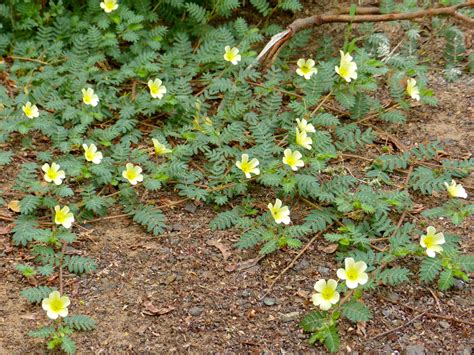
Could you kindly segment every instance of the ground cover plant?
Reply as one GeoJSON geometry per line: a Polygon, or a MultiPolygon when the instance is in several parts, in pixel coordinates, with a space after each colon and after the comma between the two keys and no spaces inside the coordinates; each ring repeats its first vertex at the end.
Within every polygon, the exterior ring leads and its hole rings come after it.
{"type": "MultiPolygon", "coordinates": [[[[318,238],[332,242],[338,267],[328,279],[314,280],[313,309],[300,322],[311,344],[322,343],[330,352],[339,350],[338,323],[342,317],[355,323],[368,321],[375,311],[364,304],[364,295],[386,285],[395,286],[415,280],[447,290],[459,279],[468,281],[474,262],[473,257],[460,252],[459,237],[433,227],[432,219],[443,217],[460,226],[474,211],[462,182],[473,171],[474,161],[444,158],[442,146],[436,140],[408,148],[382,130],[381,123],[405,125],[413,104],[436,105],[436,93],[430,90],[427,74],[430,66],[418,52],[422,26],[413,20],[400,22],[405,35],[397,47],[375,26],[376,17],[358,21],[368,10],[354,6],[339,10],[347,25],[342,40],[327,36],[315,43],[311,29],[297,28],[284,43],[258,54],[270,37],[286,32],[282,25],[271,20],[275,14],[303,10],[299,0],[251,1],[246,8],[259,13],[257,21],[242,10],[240,0],[193,1],[173,0],[41,2],[13,0],[0,6],[2,70],[0,140],[8,148],[0,153],[0,164],[6,165],[26,151],[36,157],[23,163],[12,178],[14,197],[5,195],[0,202],[17,213],[11,232],[12,242],[31,256],[26,263],[16,265],[19,277],[36,280],[37,286],[25,288],[20,294],[45,310],[45,325],[30,332],[30,336],[45,339],[48,348],[75,353],[74,331],[92,331],[97,324],[92,317],[68,314],[68,305],[73,302],[64,288],[64,273],[82,274],[96,271],[96,260],[83,255],[69,255],[66,248],[78,239],[74,229],[82,223],[108,217],[111,207],[120,206],[122,213],[157,237],[168,226],[162,210],[190,201],[207,203],[220,213],[210,224],[211,230],[238,229],[241,236],[235,248],[255,248],[263,256],[289,248],[304,250],[318,238]],[[438,206],[424,210],[418,224],[405,221],[423,196],[437,196],[438,206]],[[340,163],[348,159],[359,159],[370,163],[362,178],[351,175],[340,163]],[[146,197],[161,190],[172,191],[181,198],[174,203],[158,203],[146,197]],[[294,205],[308,205],[307,214],[292,216],[294,205]],[[378,146],[378,154],[361,154],[368,145],[378,146]],[[263,190],[273,197],[261,204],[257,195],[263,190]],[[415,260],[416,268],[404,267],[403,260],[415,260]],[[385,91],[391,100],[381,100],[380,91],[385,91]],[[365,22],[354,31],[355,22],[365,22]]],[[[472,2],[444,1],[419,7],[415,1],[384,1],[367,16],[423,12],[435,7],[442,10],[429,15],[437,36],[446,38],[443,75],[451,81],[473,68],[473,58],[465,54],[463,26],[472,26],[472,2]],[[449,17],[435,17],[444,12],[459,20],[459,28],[449,17]]]]}

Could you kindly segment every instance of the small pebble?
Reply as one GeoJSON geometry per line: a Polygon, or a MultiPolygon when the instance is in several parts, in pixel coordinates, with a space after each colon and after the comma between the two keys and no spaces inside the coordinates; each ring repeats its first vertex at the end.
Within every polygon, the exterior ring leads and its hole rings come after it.
{"type": "Polygon", "coordinates": [[[317,268],[318,271],[321,275],[326,276],[330,274],[331,272],[331,270],[330,269],[326,267],[321,266],[317,268]]]}
{"type": "Polygon", "coordinates": [[[300,314],[299,312],[289,312],[291,313],[283,314],[281,317],[282,322],[289,322],[295,320],[297,320],[299,318],[300,314]]]}
{"type": "Polygon", "coordinates": [[[187,203],[184,208],[187,211],[191,213],[195,213],[197,209],[197,207],[192,203],[187,203]]]}
{"type": "Polygon", "coordinates": [[[310,264],[309,263],[306,259],[304,259],[302,260],[294,266],[294,270],[297,271],[301,271],[309,268],[310,264]]]}
{"type": "Polygon", "coordinates": [[[272,306],[275,305],[276,301],[276,299],[271,297],[266,297],[263,299],[263,303],[268,306],[272,306]]]}
{"type": "Polygon", "coordinates": [[[442,328],[447,329],[451,326],[450,325],[449,322],[445,321],[440,321],[439,323],[442,328]]]}
{"type": "Polygon", "coordinates": [[[189,314],[193,316],[198,316],[202,314],[204,310],[202,307],[195,306],[195,307],[190,308],[189,310],[189,314]]]}

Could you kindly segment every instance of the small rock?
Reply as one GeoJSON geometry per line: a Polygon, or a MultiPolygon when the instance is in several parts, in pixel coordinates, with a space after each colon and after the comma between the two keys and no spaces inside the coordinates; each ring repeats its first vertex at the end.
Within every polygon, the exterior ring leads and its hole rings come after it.
{"type": "Polygon", "coordinates": [[[440,324],[442,328],[447,329],[451,326],[450,325],[449,322],[445,321],[440,321],[439,324],[440,324]]]}
{"type": "Polygon", "coordinates": [[[406,347],[405,352],[406,355],[423,355],[427,352],[425,352],[425,348],[421,345],[410,345],[406,347]]]}
{"type": "Polygon", "coordinates": [[[395,302],[399,301],[400,297],[397,293],[393,292],[390,292],[387,296],[387,298],[393,302],[395,302]]]}
{"type": "Polygon", "coordinates": [[[289,312],[291,313],[282,314],[281,317],[282,322],[289,322],[295,320],[299,318],[300,314],[299,312],[289,312]]]}
{"type": "Polygon", "coordinates": [[[322,276],[326,276],[330,274],[331,272],[331,270],[330,269],[326,267],[321,266],[317,268],[318,271],[322,276]]]}
{"type": "Polygon", "coordinates": [[[297,271],[301,271],[306,269],[309,268],[309,262],[305,259],[302,260],[294,266],[294,270],[297,271]]]}
{"type": "Polygon", "coordinates": [[[188,313],[193,316],[198,316],[202,314],[204,310],[202,307],[195,306],[195,307],[190,308],[188,313]]]}
{"type": "Polygon", "coordinates": [[[466,284],[463,280],[457,279],[455,279],[454,287],[459,290],[461,290],[465,288],[466,284]]]}
{"type": "Polygon", "coordinates": [[[186,228],[181,224],[177,223],[175,224],[173,224],[172,227],[172,231],[182,231],[186,228]]]}
{"type": "Polygon", "coordinates": [[[272,306],[275,305],[276,301],[276,299],[271,297],[266,297],[263,299],[263,303],[268,306],[272,306]]]}
{"type": "Polygon", "coordinates": [[[194,214],[196,212],[197,208],[193,203],[187,203],[184,208],[187,211],[194,214]]]}
{"type": "Polygon", "coordinates": [[[247,289],[246,289],[242,291],[242,297],[246,298],[251,296],[251,291],[247,289]]]}

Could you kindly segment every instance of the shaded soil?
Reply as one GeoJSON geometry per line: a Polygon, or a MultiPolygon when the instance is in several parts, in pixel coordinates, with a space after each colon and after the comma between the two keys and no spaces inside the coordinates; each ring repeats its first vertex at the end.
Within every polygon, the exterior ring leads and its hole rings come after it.
{"type": "MultiPolygon", "coordinates": [[[[255,250],[241,251],[231,248],[238,238],[238,231],[213,232],[207,226],[215,213],[208,207],[178,208],[166,212],[171,228],[161,237],[153,237],[124,217],[75,227],[80,240],[67,251],[96,258],[98,265],[98,272],[78,278],[66,274],[65,291],[72,298],[71,314],[88,314],[98,322],[98,330],[73,336],[81,353],[154,352],[249,352],[253,353],[324,350],[321,346],[311,347],[298,325],[303,315],[313,309],[310,298],[314,282],[321,278],[335,277],[335,270],[341,266],[334,262],[334,256],[326,252],[327,242],[322,239],[313,244],[266,296],[267,287],[293,259],[299,251],[284,250],[259,260],[255,250]]],[[[445,292],[436,291],[436,285],[404,284],[396,288],[382,287],[374,294],[365,294],[363,300],[374,311],[374,318],[365,324],[357,326],[347,321],[340,324],[342,342],[341,351],[373,351],[386,353],[396,351],[445,351],[471,353],[474,346],[474,333],[470,325],[447,319],[434,318],[425,312],[473,322],[474,316],[474,291],[471,284],[459,281],[453,289],[445,292]]],[[[440,101],[437,107],[416,106],[411,110],[406,126],[384,125],[384,129],[396,137],[407,147],[437,139],[444,143],[446,153],[454,158],[470,157],[474,136],[473,125],[474,79],[465,75],[458,83],[447,83],[438,75],[433,75],[430,84],[440,101]]],[[[13,248],[6,228],[10,225],[8,221],[0,221],[0,331],[0,354],[44,352],[44,343],[26,338],[27,331],[48,322],[41,307],[29,304],[18,295],[22,288],[29,286],[27,280],[19,278],[15,265],[24,260],[26,252],[20,248],[13,248]]],[[[461,236],[461,249],[467,252],[474,252],[472,219],[457,228],[444,218],[435,222],[439,229],[461,236]]],[[[12,182],[7,179],[9,170],[14,171],[16,167],[10,166],[0,178],[0,183],[6,191],[12,182]]],[[[423,205],[428,208],[438,203],[437,196],[423,199],[423,205]]],[[[361,162],[348,162],[347,166],[357,174],[361,162]]],[[[418,262],[413,259],[404,264],[416,272],[418,262]]],[[[473,176],[464,180],[467,186],[474,186],[473,176]]],[[[172,195],[159,195],[158,199],[179,199],[172,195]]],[[[0,207],[1,215],[13,216],[10,211],[0,207]]],[[[420,218],[415,215],[405,221],[420,218]]],[[[474,190],[467,188],[472,197],[474,190]]]]}

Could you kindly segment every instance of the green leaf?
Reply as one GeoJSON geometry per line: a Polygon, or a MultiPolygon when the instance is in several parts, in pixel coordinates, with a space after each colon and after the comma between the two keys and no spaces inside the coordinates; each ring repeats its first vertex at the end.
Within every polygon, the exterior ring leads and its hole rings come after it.
{"type": "Polygon", "coordinates": [[[445,269],[441,274],[439,279],[438,282],[438,288],[442,291],[444,291],[448,289],[454,285],[454,281],[453,272],[451,269],[445,269]]]}
{"type": "Polygon", "coordinates": [[[70,327],[76,330],[83,331],[89,331],[95,329],[96,325],[96,321],[91,318],[85,315],[72,315],[74,316],[69,316],[65,318],[64,317],[64,322],[70,327]]]}
{"type": "Polygon", "coordinates": [[[436,258],[425,257],[422,261],[420,267],[420,280],[427,282],[433,281],[439,273],[442,267],[441,262],[436,258]]]}
{"type": "Polygon", "coordinates": [[[68,336],[64,336],[63,338],[62,336],[61,348],[65,353],[70,354],[74,354],[76,351],[76,343],[68,336]]]}
{"type": "Polygon", "coordinates": [[[393,285],[391,286],[397,285],[401,283],[409,281],[408,277],[411,273],[411,271],[405,268],[395,267],[390,269],[386,269],[381,272],[377,274],[377,279],[381,281],[383,284],[388,285],[393,285]]]}
{"type": "Polygon", "coordinates": [[[336,327],[334,326],[329,327],[324,333],[324,344],[326,347],[330,352],[334,352],[338,351],[340,344],[340,340],[338,332],[336,327]]]}
{"type": "Polygon", "coordinates": [[[50,293],[56,290],[56,288],[52,288],[45,286],[39,286],[37,287],[26,288],[20,292],[21,296],[25,297],[29,302],[34,303],[38,303],[42,301],[43,299],[48,297],[50,293]]]}
{"type": "Polygon", "coordinates": [[[38,197],[33,195],[26,195],[20,202],[20,208],[21,214],[27,215],[34,211],[39,205],[42,199],[38,197]]]}
{"type": "Polygon", "coordinates": [[[324,319],[325,319],[321,312],[316,311],[312,311],[306,315],[300,323],[300,325],[306,333],[307,332],[314,332],[318,330],[323,324],[324,319]]]}
{"type": "Polygon", "coordinates": [[[370,310],[367,306],[360,302],[353,300],[346,303],[342,306],[342,315],[354,322],[365,322],[372,318],[372,314],[370,310]]]}
{"type": "Polygon", "coordinates": [[[36,338],[47,338],[52,335],[55,331],[55,328],[52,326],[45,326],[47,327],[42,327],[31,331],[27,334],[30,336],[36,338]]]}
{"type": "Polygon", "coordinates": [[[460,256],[458,261],[461,268],[466,272],[474,272],[474,255],[463,255],[461,256],[460,256]]]}

